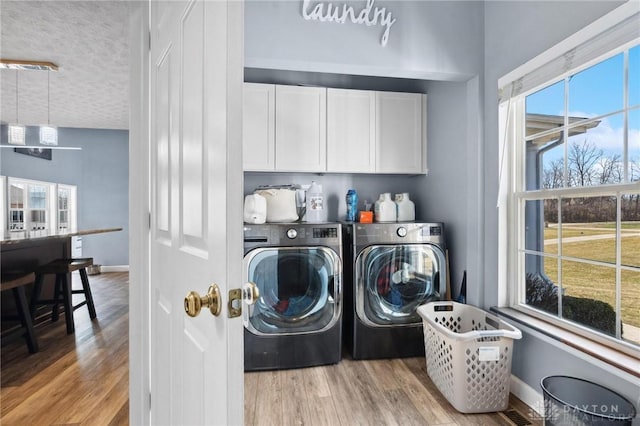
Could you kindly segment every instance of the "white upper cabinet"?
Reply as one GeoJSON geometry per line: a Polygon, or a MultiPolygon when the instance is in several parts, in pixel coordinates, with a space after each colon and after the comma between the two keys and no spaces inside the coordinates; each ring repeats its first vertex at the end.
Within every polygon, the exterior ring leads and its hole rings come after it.
{"type": "Polygon", "coordinates": [[[422,174],[426,171],[426,94],[386,92],[249,83],[244,84],[243,156],[244,170],[249,171],[317,172],[357,173],[422,174]]]}
{"type": "Polygon", "coordinates": [[[275,167],[275,85],[265,84],[245,83],[243,93],[243,164],[245,170],[260,171],[273,171],[275,167]]]}
{"type": "Polygon", "coordinates": [[[326,88],[276,85],[275,127],[276,131],[276,169],[280,171],[320,172],[326,171],[326,88]]]}
{"type": "Polygon", "coordinates": [[[327,93],[327,172],[375,173],[376,136],[375,115],[375,92],[371,91],[338,89],[328,88],[327,93]]]}
{"type": "Polygon", "coordinates": [[[426,95],[410,93],[384,92],[376,92],[376,172],[381,173],[417,174],[426,172],[426,95]]]}

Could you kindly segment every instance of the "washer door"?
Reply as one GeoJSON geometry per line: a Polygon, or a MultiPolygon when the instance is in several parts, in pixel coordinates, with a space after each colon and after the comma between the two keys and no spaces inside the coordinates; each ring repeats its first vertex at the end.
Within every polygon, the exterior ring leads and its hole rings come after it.
{"type": "Polygon", "coordinates": [[[437,245],[423,244],[419,245],[376,245],[365,248],[356,258],[356,281],[357,285],[356,304],[356,311],[360,319],[370,326],[386,326],[421,323],[421,319],[416,311],[417,307],[432,300],[440,300],[444,295],[446,287],[446,265],[444,253],[437,245]]]}
{"type": "Polygon", "coordinates": [[[245,280],[255,283],[259,287],[260,297],[255,304],[243,310],[244,326],[253,333],[260,335],[275,335],[305,333],[319,331],[329,328],[339,320],[341,297],[341,262],[336,252],[326,247],[310,247],[298,248],[280,247],[276,248],[261,248],[249,252],[244,259],[245,280]]]}

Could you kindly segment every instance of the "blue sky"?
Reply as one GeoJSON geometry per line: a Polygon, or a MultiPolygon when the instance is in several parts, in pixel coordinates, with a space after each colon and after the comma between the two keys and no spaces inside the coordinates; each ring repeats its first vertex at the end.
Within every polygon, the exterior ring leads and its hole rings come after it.
{"type": "MultiPolygon", "coordinates": [[[[590,118],[622,110],[624,105],[624,57],[622,53],[572,76],[569,81],[568,111],[570,116],[590,118]]],[[[602,120],[598,127],[589,130],[586,136],[589,142],[604,150],[608,154],[623,154],[623,114],[616,114],[602,120]]],[[[527,97],[526,102],[527,113],[533,113],[555,115],[563,115],[565,108],[564,101],[565,81],[560,81],[527,97]]],[[[640,45],[629,50],[629,106],[640,106],[640,45]]],[[[640,110],[632,110],[629,114],[629,153],[631,160],[640,160],[640,110]]],[[[563,149],[556,149],[545,155],[545,160],[550,161],[562,155],[563,149]]],[[[585,134],[571,138],[580,141],[585,139],[585,134]]]]}

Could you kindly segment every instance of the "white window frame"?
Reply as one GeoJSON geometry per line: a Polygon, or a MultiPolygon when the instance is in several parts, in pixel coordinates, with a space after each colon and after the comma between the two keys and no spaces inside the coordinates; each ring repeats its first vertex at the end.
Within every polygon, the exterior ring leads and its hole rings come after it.
{"type": "Polygon", "coordinates": [[[77,229],[77,186],[21,178],[7,177],[2,176],[3,196],[3,200],[6,200],[2,208],[2,214],[5,219],[3,223],[3,230],[8,233],[41,231],[55,233],[59,231],[58,226],[58,188],[64,188],[68,190],[70,194],[69,201],[69,226],[68,231],[77,229]],[[45,209],[46,219],[46,225],[45,229],[37,230],[31,230],[31,212],[33,209],[30,204],[29,193],[30,187],[35,186],[42,186],[46,188],[46,205],[45,209]],[[8,214],[11,208],[10,197],[10,186],[14,184],[24,185],[23,200],[23,206],[24,228],[20,230],[9,230],[10,218],[8,214]]]}
{"type": "Polygon", "coordinates": [[[56,201],[55,205],[56,217],[56,229],[60,230],[59,215],[60,211],[58,203],[58,198],[61,190],[67,190],[69,193],[67,209],[66,210],[67,212],[68,228],[64,229],[67,231],[77,230],[77,209],[76,205],[77,199],[77,187],[74,185],[58,184],[56,191],[56,201]]]}
{"type": "MultiPolygon", "coordinates": [[[[602,54],[596,55],[574,66],[565,68],[564,73],[549,74],[549,70],[555,67],[547,65],[555,61],[557,70],[558,58],[631,18],[638,19],[638,7],[629,2],[510,73],[499,79],[500,97],[499,114],[500,168],[498,205],[499,209],[499,267],[498,306],[510,307],[534,318],[538,318],[576,334],[581,335],[635,357],[640,357],[640,348],[624,341],[606,336],[591,329],[540,311],[524,304],[524,252],[520,253],[519,248],[524,246],[524,205],[527,199],[540,199],[552,194],[574,197],[604,195],[618,195],[623,192],[636,192],[640,190],[640,182],[601,186],[530,191],[523,191],[526,187],[524,162],[525,136],[525,102],[526,96],[566,77],[589,67],[638,43],[638,38],[628,40],[602,54]],[[530,86],[521,91],[518,87],[523,81],[530,86]]],[[[617,221],[617,258],[620,259],[620,209],[618,204],[617,221]]],[[[616,268],[617,286],[620,286],[620,264],[616,268]]],[[[615,308],[618,321],[620,313],[619,295],[615,308]]],[[[625,167],[625,182],[629,168],[625,167]]]]}

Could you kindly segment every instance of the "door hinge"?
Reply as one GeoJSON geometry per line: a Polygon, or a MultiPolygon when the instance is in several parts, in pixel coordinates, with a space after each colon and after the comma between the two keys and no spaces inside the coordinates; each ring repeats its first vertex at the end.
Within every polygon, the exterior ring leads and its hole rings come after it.
{"type": "Polygon", "coordinates": [[[148,228],[150,231],[151,227],[151,214],[152,213],[148,212],[148,228]]]}
{"type": "Polygon", "coordinates": [[[148,46],[150,52],[151,50],[151,31],[149,31],[148,34],[148,46]]]}
{"type": "Polygon", "coordinates": [[[148,396],[148,400],[149,408],[151,408],[151,393],[149,393],[148,396]]]}

